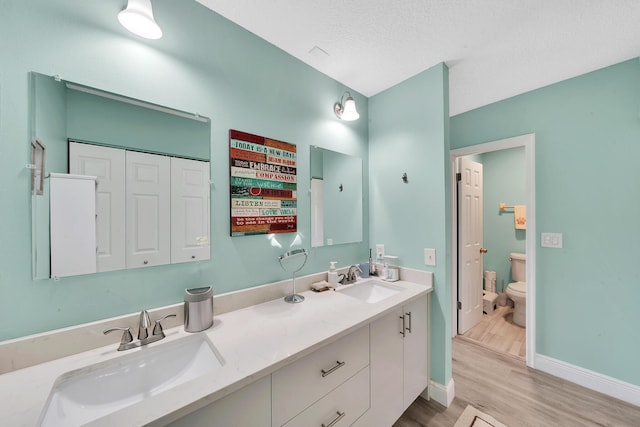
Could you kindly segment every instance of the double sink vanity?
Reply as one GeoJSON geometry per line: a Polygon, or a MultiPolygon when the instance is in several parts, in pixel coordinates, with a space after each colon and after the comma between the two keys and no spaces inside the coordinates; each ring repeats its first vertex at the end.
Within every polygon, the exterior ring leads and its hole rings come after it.
{"type": "MultiPolygon", "coordinates": [[[[180,326],[168,327],[162,340],[132,350],[118,351],[116,343],[47,361],[0,375],[0,388],[11,391],[0,403],[0,424],[13,426],[54,425],[88,425],[261,426],[390,426],[415,399],[429,384],[429,333],[431,273],[405,269],[401,281],[389,283],[374,279],[362,279],[352,285],[340,286],[337,291],[315,292],[305,290],[303,304],[288,304],[272,295],[288,288],[284,282],[239,291],[232,296],[217,296],[214,325],[205,332],[189,334],[180,326]],[[229,301],[241,298],[258,303],[239,308],[229,301]]],[[[94,334],[100,333],[101,323],[85,325],[94,334]]],[[[300,289],[308,289],[313,277],[309,277],[300,289]]]]}

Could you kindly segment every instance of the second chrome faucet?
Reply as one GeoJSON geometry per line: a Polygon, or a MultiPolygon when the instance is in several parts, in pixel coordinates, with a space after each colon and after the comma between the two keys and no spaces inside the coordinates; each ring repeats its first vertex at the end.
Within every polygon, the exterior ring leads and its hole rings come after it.
{"type": "Polygon", "coordinates": [[[163,339],[165,336],[161,322],[167,318],[177,316],[174,314],[169,314],[155,321],[155,324],[150,335],[151,322],[147,310],[143,310],[140,314],[138,332],[138,338],[135,342],[131,333],[131,328],[127,327],[117,327],[108,329],[102,332],[106,334],[116,331],[123,331],[118,351],[122,351],[143,346],[163,339]]]}

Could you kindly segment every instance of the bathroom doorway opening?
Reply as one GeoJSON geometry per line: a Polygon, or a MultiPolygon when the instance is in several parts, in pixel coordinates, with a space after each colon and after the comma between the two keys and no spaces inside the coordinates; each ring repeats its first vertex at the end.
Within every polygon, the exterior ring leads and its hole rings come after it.
{"type": "MultiPolygon", "coordinates": [[[[460,318],[458,314],[478,301],[466,301],[470,294],[468,289],[459,292],[459,264],[463,262],[459,256],[459,223],[466,218],[457,216],[459,207],[456,172],[458,172],[458,165],[461,158],[480,159],[486,154],[486,158],[514,148],[519,148],[524,151],[524,182],[526,197],[526,231],[515,230],[516,240],[524,240],[524,250],[519,249],[526,253],[526,300],[525,359],[528,366],[534,367],[535,343],[535,244],[536,240],[535,223],[535,134],[529,134],[485,143],[463,148],[451,150],[450,154],[452,181],[451,191],[452,217],[451,255],[452,263],[452,336],[458,335],[460,318]]],[[[504,292],[509,282],[510,264],[507,256],[503,261],[493,260],[492,265],[498,265],[499,269],[496,290],[504,292]]],[[[497,216],[499,212],[498,204],[493,205],[496,200],[485,200],[486,212],[494,212],[497,216]]],[[[490,253],[497,244],[479,242],[482,251],[486,248],[490,253]]],[[[518,252],[518,248],[522,248],[522,242],[511,242],[512,249],[516,245],[512,252],[518,252]]],[[[498,304],[496,306],[500,314],[505,313],[508,309],[498,304]]],[[[476,267],[476,274],[482,274],[487,267],[476,267]]],[[[513,203],[506,199],[502,202],[509,206],[513,203]]],[[[508,213],[503,213],[501,219],[505,220],[508,213]]],[[[504,252],[504,247],[495,252],[504,252]]],[[[503,180],[509,180],[510,176],[505,176],[503,180]]],[[[482,278],[479,282],[481,287],[482,278]]]]}

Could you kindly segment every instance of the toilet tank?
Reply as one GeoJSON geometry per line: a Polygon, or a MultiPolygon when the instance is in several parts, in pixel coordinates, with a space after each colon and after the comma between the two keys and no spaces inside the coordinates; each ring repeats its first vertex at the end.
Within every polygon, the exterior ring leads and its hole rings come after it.
{"type": "Polygon", "coordinates": [[[513,281],[526,282],[526,254],[518,253],[510,253],[511,269],[513,281]]]}

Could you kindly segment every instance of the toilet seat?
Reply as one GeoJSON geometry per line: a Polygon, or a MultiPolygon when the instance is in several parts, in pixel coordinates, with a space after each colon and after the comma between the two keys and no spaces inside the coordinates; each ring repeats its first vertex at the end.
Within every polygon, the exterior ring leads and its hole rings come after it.
{"type": "Polygon", "coordinates": [[[526,297],[526,282],[513,282],[508,285],[507,290],[514,294],[516,296],[526,297]]]}

